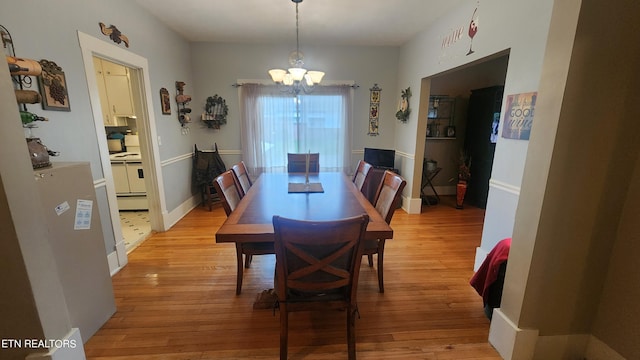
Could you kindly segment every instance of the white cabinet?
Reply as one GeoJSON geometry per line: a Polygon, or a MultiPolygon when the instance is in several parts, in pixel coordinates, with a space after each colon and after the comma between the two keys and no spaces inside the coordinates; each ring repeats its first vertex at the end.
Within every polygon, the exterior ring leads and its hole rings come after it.
{"type": "Polygon", "coordinates": [[[143,169],[141,161],[137,160],[122,160],[118,161],[112,161],[111,165],[119,210],[144,210],[148,209],[148,204],[143,169]]]}
{"type": "Polygon", "coordinates": [[[129,194],[130,190],[128,181],[127,170],[124,162],[120,162],[118,163],[112,162],[112,171],[114,180],[115,190],[117,194],[129,194]]]}
{"type": "Polygon", "coordinates": [[[129,69],[124,66],[102,59],[94,57],[94,64],[100,97],[101,107],[105,126],[123,126],[127,124],[118,123],[118,117],[134,116],[134,110],[129,69]]]}
{"type": "Polygon", "coordinates": [[[143,167],[141,162],[126,162],[126,168],[129,186],[130,192],[133,193],[146,193],[146,189],[144,179],[143,167]]]}

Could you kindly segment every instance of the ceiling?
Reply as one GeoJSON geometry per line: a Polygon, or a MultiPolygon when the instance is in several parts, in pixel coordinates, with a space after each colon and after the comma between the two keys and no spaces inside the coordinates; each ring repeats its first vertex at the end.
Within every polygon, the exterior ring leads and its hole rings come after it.
{"type": "MultiPolygon", "coordinates": [[[[299,33],[301,45],[307,43],[334,45],[390,46],[400,46],[443,14],[462,3],[464,0],[306,0],[299,4],[299,33]]],[[[136,0],[136,2],[190,42],[260,43],[270,43],[295,42],[295,4],[290,0],[136,0]]]]}

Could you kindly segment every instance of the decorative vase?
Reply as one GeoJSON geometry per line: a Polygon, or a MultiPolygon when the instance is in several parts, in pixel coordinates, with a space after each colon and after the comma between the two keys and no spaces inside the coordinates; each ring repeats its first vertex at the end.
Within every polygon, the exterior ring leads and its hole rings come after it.
{"type": "Polygon", "coordinates": [[[463,207],[464,198],[466,193],[467,187],[467,182],[462,180],[457,183],[456,190],[456,209],[462,209],[463,207]]]}

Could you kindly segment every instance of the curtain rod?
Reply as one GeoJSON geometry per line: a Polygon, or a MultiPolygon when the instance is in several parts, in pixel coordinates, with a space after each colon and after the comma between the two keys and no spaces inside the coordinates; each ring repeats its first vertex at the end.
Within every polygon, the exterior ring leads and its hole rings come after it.
{"type": "MultiPolygon", "coordinates": [[[[266,84],[258,82],[237,82],[230,85],[235,88],[240,87],[246,84],[252,84],[268,86],[272,84],[266,84]]],[[[317,85],[314,86],[347,86],[356,89],[360,87],[360,85],[356,84],[347,84],[335,83],[337,84],[317,85]]]]}

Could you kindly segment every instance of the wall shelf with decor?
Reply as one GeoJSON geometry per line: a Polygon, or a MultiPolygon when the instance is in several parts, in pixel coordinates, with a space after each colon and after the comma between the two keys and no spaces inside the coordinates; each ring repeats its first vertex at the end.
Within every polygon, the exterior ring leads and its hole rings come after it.
{"type": "Polygon", "coordinates": [[[426,137],[429,139],[455,139],[456,135],[455,120],[455,98],[444,95],[432,95],[429,99],[429,106],[427,120],[427,130],[426,137]]]}

